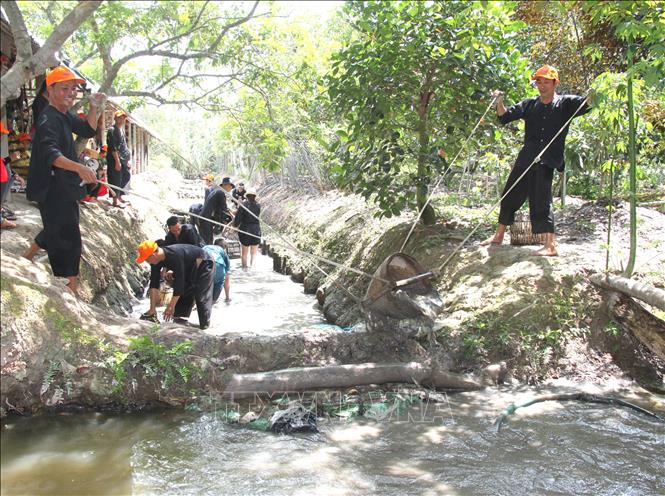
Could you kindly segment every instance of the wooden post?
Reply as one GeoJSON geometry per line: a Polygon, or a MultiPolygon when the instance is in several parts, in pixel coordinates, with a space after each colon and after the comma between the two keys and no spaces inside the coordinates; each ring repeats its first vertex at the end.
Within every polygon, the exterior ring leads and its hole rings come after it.
{"type": "Polygon", "coordinates": [[[148,133],[146,136],[147,141],[146,152],[146,162],[145,160],[146,171],[148,170],[150,157],[150,145],[151,137],[148,133]]]}
{"type": "Polygon", "coordinates": [[[143,131],[140,127],[138,130],[138,145],[137,156],[138,168],[137,173],[139,173],[143,171],[143,131]]]}

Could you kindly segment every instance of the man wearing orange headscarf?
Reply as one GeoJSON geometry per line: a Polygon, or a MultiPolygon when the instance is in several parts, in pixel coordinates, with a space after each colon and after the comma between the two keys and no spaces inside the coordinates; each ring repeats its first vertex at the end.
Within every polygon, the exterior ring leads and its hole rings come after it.
{"type": "Polygon", "coordinates": [[[480,244],[485,245],[502,244],[507,224],[511,225],[514,221],[515,214],[528,198],[532,232],[536,234],[546,233],[544,247],[532,254],[542,256],[557,256],[552,203],[552,184],[554,170],[564,171],[564,155],[565,140],[568,130],[568,125],[556,136],[571,117],[583,115],[589,111],[591,106],[591,98],[572,95],[558,95],[555,90],[559,83],[558,70],[546,64],[537,70],[531,78],[539,92],[539,96],[526,99],[508,108],[503,103],[504,92],[498,91],[492,92],[496,102],[496,109],[500,122],[504,124],[520,119],[525,120],[525,131],[524,144],[520,151],[503,191],[498,226],[495,234],[480,244]],[[551,145],[542,153],[551,140],[551,145]],[[527,169],[526,175],[519,179],[527,169]],[[541,153],[539,160],[533,163],[541,153]]]}
{"type": "Polygon", "coordinates": [[[49,97],[49,104],[38,117],[36,132],[33,141],[26,192],[27,199],[38,203],[44,229],[37,235],[33,244],[23,256],[31,260],[40,248],[47,251],[53,275],[68,279],[67,286],[74,294],[78,295],[78,277],[82,246],[79,222],[79,202],[86,194],[85,183],[97,183],[97,178],[93,171],[78,161],[72,133],[87,139],[95,136],[97,123],[97,106],[106,96],[102,94],[93,94],[90,98],[90,109],[85,120],[69,112],[76,100],[79,87],[86,82],[65,66],[58,66],[46,75],[46,84],[49,97]]]}

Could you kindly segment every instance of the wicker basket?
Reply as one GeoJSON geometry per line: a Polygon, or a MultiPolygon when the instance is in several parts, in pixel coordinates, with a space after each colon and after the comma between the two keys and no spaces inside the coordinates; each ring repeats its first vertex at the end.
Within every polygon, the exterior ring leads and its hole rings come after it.
{"type": "Polygon", "coordinates": [[[237,240],[222,237],[215,240],[215,244],[223,247],[227,253],[227,254],[230,259],[239,258],[241,257],[241,246],[239,241],[237,240]]]}
{"type": "Polygon", "coordinates": [[[511,235],[510,244],[513,245],[540,245],[544,244],[546,235],[545,233],[537,234],[533,234],[531,230],[531,224],[529,214],[525,212],[517,212],[515,216],[515,221],[510,227],[510,237],[511,235]]]}

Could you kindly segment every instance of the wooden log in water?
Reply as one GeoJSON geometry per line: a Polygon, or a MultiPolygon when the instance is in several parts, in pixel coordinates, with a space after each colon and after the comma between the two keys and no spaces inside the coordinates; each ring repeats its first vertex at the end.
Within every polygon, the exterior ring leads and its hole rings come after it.
{"type": "Polygon", "coordinates": [[[485,386],[482,380],[466,375],[436,370],[417,362],[407,363],[369,363],[315,367],[292,368],[268,372],[248,374],[234,374],[227,386],[224,394],[240,399],[260,394],[272,395],[278,393],[304,391],[331,388],[340,388],[359,385],[397,383],[419,383],[432,388],[462,391],[477,390],[485,386]]]}

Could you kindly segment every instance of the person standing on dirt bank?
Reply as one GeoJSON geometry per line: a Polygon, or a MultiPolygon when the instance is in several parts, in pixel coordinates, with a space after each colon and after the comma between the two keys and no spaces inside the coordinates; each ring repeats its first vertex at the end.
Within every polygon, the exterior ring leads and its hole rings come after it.
{"type": "MultiPolygon", "coordinates": [[[[233,219],[227,204],[226,193],[231,191],[234,187],[229,177],[224,177],[219,187],[214,188],[207,197],[205,201],[200,215],[214,221],[226,224],[233,219]]],[[[199,219],[200,234],[206,245],[212,245],[214,240],[213,231],[215,225],[202,219],[199,219]]]]}
{"type": "MultiPolygon", "coordinates": [[[[125,126],[127,115],[124,111],[118,110],[114,115],[114,125],[108,130],[107,135],[108,156],[107,175],[109,184],[125,189],[131,178],[130,166],[131,153],[127,144],[125,133],[125,126]]],[[[125,192],[115,189],[116,195],[113,199],[113,207],[124,207],[126,202],[123,198],[125,192]]]]}
{"type": "Polygon", "coordinates": [[[138,264],[146,261],[151,264],[151,272],[149,293],[150,297],[150,309],[141,318],[156,316],[156,308],[159,298],[160,278],[161,268],[167,268],[173,272],[173,294],[170,302],[163,314],[165,321],[173,320],[177,322],[182,322],[190,316],[195,301],[199,320],[199,327],[203,330],[208,328],[212,311],[213,299],[213,287],[215,271],[215,263],[207,252],[198,246],[179,244],[168,246],[158,246],[156,241],[145,240],[138,247],[139,256],[135,259],[138,264]]]}
{"type": "Polygon", "coordinates": [[[256,202],[256,192],[253,188],[249,188],[245,194],[247,199],[239,207],[233,225],[239,228],[238,236],[241,244],[241,264],[244,269],[252,267],[258,250],[258,246],[261,240],[261,231],[259,218],[261,210],[260,204],[256,202]]]}
{"type": "MultiPolygon", "coordinates": [[[[492,95],[496,100],[496,109],[500,122],[504,125],[519,119],[525,119],[525,131],[524,144],[519,153],[514,166],[507,180],[502,196],[508,191],[564,125],[573,115],[579,116],[589,112],[591,105],[591,96],[559,95],[555,91],[559,83],[558,70],[548,65],[544,65],[531,77],[541,95],[523,101],[508,108],[503,103],[504,92],[494,91],[492,95]]],[[[528,198],[532,230],[533,234],[546,233],[545,246],[532,254],[542,256],[557,256],[552,203],[552,184],[554,170],[563,171],[565,139],[568,131],[567,126],[555,139],[539,160],[515,186],[501,202],[498,226],[495,235],[483,241],[481,245],[502,244],[506,227],[514,222],[515,213],[528,198]]]]}
{"type": "Polygon", "coordinates": [[[86,121],[69,112],[77,97],[78,86],[86,83],[65,66],[59,66],[49,72],[46,78],[49,104],[41,113],[38,119],[36,132],[33,140],[26,192],[27,199],[38,203],[44,229],[36,236],[35,241],[23,256],[31,261],[40,248],[46,249],[54,276],[68,278],[67,286],[77,296],[78,280],[82,244],[79,222],[79,201],[88,193],[83,183],[97,183],[95,171],[76,161],[77,155],[72,133],[85,138],[95,137],[97,124],[97,106],[102,105],[106,95],[100,93],[90,94],[90,107],[86,121]]]}

